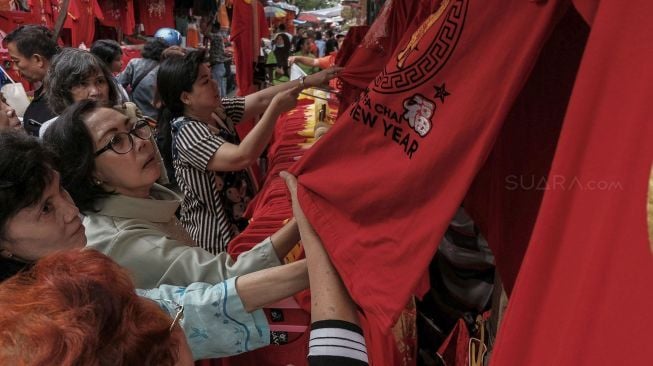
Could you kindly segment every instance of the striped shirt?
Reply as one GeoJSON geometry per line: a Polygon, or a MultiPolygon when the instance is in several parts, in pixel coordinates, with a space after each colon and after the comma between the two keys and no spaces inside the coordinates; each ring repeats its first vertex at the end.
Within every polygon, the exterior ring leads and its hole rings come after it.
{"type": "MultiPolygon", "coordinates": [[[[179,186],[184,196],[181,213],[181,222],[196,243],[204,249],[214,254],[226,251],[227,244],[232,238],[234,230],[225,210],[224,195],[221,195],[224,185],[222,173],[207,170],[208,163],[220,146],[228,141],[217,131],[202,122],[185,117],[179,117],[173,121],[172,125],[181,121],[185,122],[174,138],[177,153],[173,162],[179,186]]],[[[229,122],[239,122],[244,113],[245,101],[241,96],[237,98],[223,98],[222,102],[229,122]]]]}

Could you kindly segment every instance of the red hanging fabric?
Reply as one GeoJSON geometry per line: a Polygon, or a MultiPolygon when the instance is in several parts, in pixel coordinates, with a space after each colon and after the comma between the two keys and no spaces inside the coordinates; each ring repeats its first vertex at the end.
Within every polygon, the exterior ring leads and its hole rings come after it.
{"type": "Polygon", "coordinates": [[[394,53],[399,43],[405,35],[411,33],[440,6],[442,0],[398,0],[386,2],[381,12],[369,29],[364,30],[357,27],[352,28],[348,33],[342,50],[339,51],[335,64],[346,67],[338,79],[342,82],[341,88],[340,102],[342,106],[340,113],[344,112],[358,97],[362,91],[383,69],[389,59],[394,53]],[[363,39],[351,39],[360,36],[356,33],[365,31],[363,39]],[[351,55],[348,51],[353,46],[356,50],[351,55]]]}
{"type": "Polygon", "coordinates": [[[102,18],[98,17],[99,22],[103,25],[109,27],[120,28],[126,34],[132,34],[135,26],[133,0],[109,0],[107,1],[102,1],[99,5],[99,13],[103,14],[102,18]]]}
{"type": "Polygon", "coordinates": [[[175,25],[173,12],[174,8],[174,0],[145,0],[143,1],[138,1],[137,4],[139,8],[139,22],[143,24],[145,35],[153,35],[158,29],[166,27],[174,28],[175,25]]]}
{"type": "Polygon", "coordinates": [[[440,6],[442,0],[398,0],[386,2],[380,14],[370,27],[364,39],[360,42],[360,46],[344,66],[346,66],[340,77],[348,83],[359,88],[365,88],[373,78],[381,72],[401,40],[407,33],[411,34],[416,28],[440,6]]]}
{"type": "Polygon", "coordinates": [[[253,66],[255,54],[252,51],[251,43],[253,38],[253,30],[251,25],[253,22],[253,9],[251,3],[247,3],[243,0],[234,0],[231,35],[231,39],[234,49],[234,63],[236,67],[236,83],[238,87],[237,94],[241,96],[249,94],[251,88],[253,83],[253,66]]]}
{"type": "Polygon", "coordinates": [[[72,37],[72,47],[77,47],[83,43],[88,47],[90,47],[94,39],[95,27],[95,8],[96,0],[71,0],[70,5],[68,18],[63,28],[70,28],[72,37]]]}
{"type": "Polygon", "coordinates": [[[539,3],[504,0],[492,7],[466,0],[447,0],[413,32],[406,35],[380,75],[369,85],[366,93],[342,115],[328,134],[307,153],[293,170],[299,177],[298,195],[305,212],[316,229],[352,296],[365,312],[367,317],[382,329],[390,328],[419,284],[443,234],[475,175],[486,158],[502,123],[534,64],[543,44],[563,9],[559,6],[562,0],[539,3]]]}
{"type": "Polygon", "coordinates": [[[551,166],[561,127],[589,31],[589,28],[577,11],[572,7],[558,24],[544,46],[529,78],[510,110],[490,155],[476,177],[466,196],[465,207],[481,230],[493,251],[504,289],[510,294],[528,245],[546,186],[545,181],[551,166]]]}
{"type": "Polygon", "coordinates": [[[653,62],[653,25],[650,21],[653,5],[650,1],[638,0],[625,3],[615,0],[599,0],[588,40],[572,94],[535,228],[501,327],[492,357],[492,365],[642,365],[651,363],[650,350],[653,298],[650,288],[653,281],[653,247],[647,228],[647,194],[651,203],[651,165],[653,161],[653,126],[650,119],[650,102],[652,98],[653,62]]]}
{"type": "Polygon", "coordinates": [[[122,19],[122,29],[125,34],[134,34],[136,25],[135,18],[135,13],[133,0],[126,0],[126,7],[124,15],[122,19]]]}

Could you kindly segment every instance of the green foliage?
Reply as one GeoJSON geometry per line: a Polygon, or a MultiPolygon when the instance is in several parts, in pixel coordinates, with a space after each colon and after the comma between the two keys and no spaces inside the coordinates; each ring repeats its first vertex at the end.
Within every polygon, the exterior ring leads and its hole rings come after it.
{"type": "Polygon", "coordinates": [[[295,0],[294,4],[300,8],[300,11],[310,10],[314,10],[319,9],[332,7],[337,5],[341,2],[338,0],[295,0]]]}

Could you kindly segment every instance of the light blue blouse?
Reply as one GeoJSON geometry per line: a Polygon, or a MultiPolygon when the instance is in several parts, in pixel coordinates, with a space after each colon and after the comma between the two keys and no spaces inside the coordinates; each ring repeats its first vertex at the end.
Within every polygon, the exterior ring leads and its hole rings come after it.
{"type": "Polygon", "coordinates": [[[157,302],[173,319],[183,305],[183,314],[180,321],[180,325],[184,331],[195,360],[201,359],[225,357],[253,350],[270,344],[270,331],[268,323],[263,311],[259,309],[251,313],[246,312],[235,287],[236,278],[231,278],[223,282],[213,285],[206,283],[194,283],[186,287],[163,285],[157,288],[146,290],[136,290],[139,295],[157,302]]]}

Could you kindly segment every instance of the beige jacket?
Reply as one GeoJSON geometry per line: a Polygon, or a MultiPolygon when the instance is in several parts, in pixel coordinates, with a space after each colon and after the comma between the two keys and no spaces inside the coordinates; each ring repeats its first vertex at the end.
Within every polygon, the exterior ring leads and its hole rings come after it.
{"type": "Polygon", "coordinates": [[[103,200],[99,205],[100,212],[88,214],[83,221],[89,246],[109,256],[119,264],[131,271],[136,287],[144,289],[157,287],[162,284],[185,286],[195,282],[217,283],[229,278],[281,264],[268,238],[247,252],[241,254],[234,262],[227,253],[221,253],[216,256],[198,247],[194,246],[174,215],[181,202],[179,195],[155,183],[151,191],[152,199],[133,198],[122,195],[113,195],[103,200]]]}

